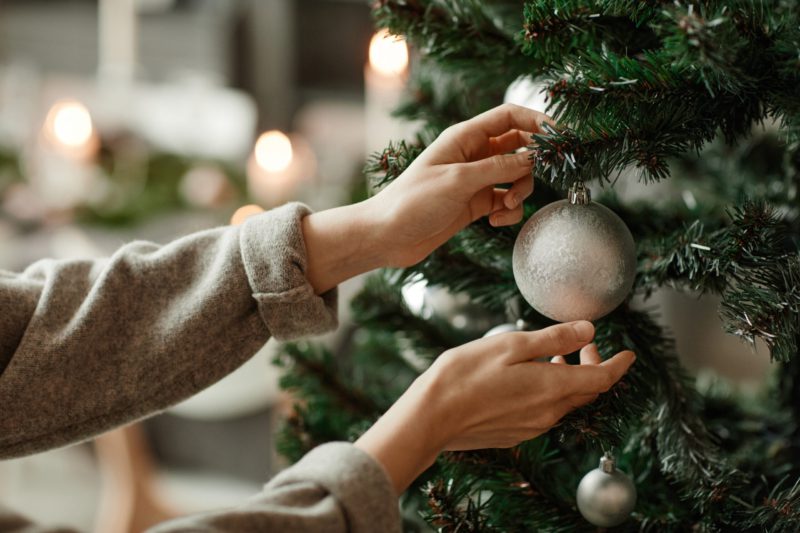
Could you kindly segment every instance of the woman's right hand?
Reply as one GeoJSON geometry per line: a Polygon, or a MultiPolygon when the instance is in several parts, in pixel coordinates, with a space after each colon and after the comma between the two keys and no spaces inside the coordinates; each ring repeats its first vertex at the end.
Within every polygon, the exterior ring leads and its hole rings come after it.
{"type": "Polygon", "coordinates": [[[444,450],[462,450],[509,447],[545,433],[572,409],[590,402],[607,390],[623,376],[635,359],[633,352],[624,351],[603,362],[592,341],[595,330],[590,322],[580,321],[550,327],[539,331],[507,333],[477,340],[444,353],[412,385],[379,421],[358,440],[356,445],[377,459],[384,466],[399,494],[444,450]],[[566,365],[561,356],[581,349],[581,365],[566,365]]]}

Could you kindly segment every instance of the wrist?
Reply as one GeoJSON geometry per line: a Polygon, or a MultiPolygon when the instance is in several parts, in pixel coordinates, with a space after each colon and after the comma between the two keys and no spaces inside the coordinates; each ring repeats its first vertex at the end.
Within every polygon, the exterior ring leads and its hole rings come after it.
{"type": "Polygon", "coordinates": [[[307,260],[307,278],[318,294],[324,293],[344,281],[359,274],[384,266],[386,260],[380,236],[381,231],[376,231],[372,206],[360,203],[313,213],[303,219],[302,226],[306,246],[307,260]]]}
{"type": "Polygon", "coordinates": [[[423,374],[389,410],[354,444],[372,456],[384,468],[399,496],[418,476],[433,464],[446,443],[445,432],[441,431],[446,421],[441,418],[436,407],[436,398],[432,398],[429,377],[423,374]]]}

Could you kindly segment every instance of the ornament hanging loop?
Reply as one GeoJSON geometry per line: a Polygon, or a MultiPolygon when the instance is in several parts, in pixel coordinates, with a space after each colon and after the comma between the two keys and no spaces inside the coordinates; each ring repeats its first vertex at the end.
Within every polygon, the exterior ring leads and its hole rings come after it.
{"type": "Polygon", "coordinates": [[[571,205],[585,205],[591,203],[591,194],[589,189],[587,188],[582,180],[578,180],[569,188],[568,199],[571,205]]]}
{"type": "Polygon", "coordinates": [[[615,459],[611,453],[607,451],[601,458],[599,462],[599,468],[604,472],[609,474],[615,471],[615,459]]]}

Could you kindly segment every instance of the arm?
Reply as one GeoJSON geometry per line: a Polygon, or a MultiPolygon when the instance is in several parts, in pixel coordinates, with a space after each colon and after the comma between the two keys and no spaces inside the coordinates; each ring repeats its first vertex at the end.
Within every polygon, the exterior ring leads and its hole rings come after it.
{"type": "Polygon", "coordinates": [[[444,353],[354,445],[333,442],[312,450],[300,462],[278,475],[253,500],[237,509],[187,517],[160,525],[152,533],[266,531],[297,533],[312,531],[349,532],[400,531],[397,498],[419,474],[431,465],[441,451],[501,447],[509,447],[546,432],[569,411],[594,399],[621,378],[634,360],[632,352],[623,352],[603,362],[594,344],[589,344],[595,331],[588,321],[559,325],[536,332],[510,333],[473,342],[444,353]],[[581,365],[566,365],[559,356],[581,349],[581,365]],[[539,360],[554,356],[552,363],[539,360]]]}
{"type": "Polygon", "coordinates": [[[304,220],[303,227],[309,259],[308,275],[311,285],[320,293],[359,273],[383,266],[404,267],[420,261],[462,229],[477,219],[487,216],[494,227],[517,224],[523,217],[523,200],[534,191],[528,152],[508,154],[531,143],[531,132],[541,132],[540,125],[549,118],[535,111],[510,104],[505,104],[447,129],[416,159],[404,173],[374,197],[358,204],[312,214],[304,220]],[[496,187],[503,184],[510,185],[508,189],[496,187]]]}
{"type": "Polygon", "coordinates": [[[317,296],[306,280],[306,260],[301,221],[310,211],[297,203],[251,218],[243,226],[219,228],[191,235],[164,246],[137,241],[122,247],[109,260],[39,261],[20,274],[0,272],[0,458],[17,456],[78,441],[164,408],[198,392],[238,367],[262,346],[271,334],[282,339],[322,331],[335,326],[335,291],[317,296]]]}

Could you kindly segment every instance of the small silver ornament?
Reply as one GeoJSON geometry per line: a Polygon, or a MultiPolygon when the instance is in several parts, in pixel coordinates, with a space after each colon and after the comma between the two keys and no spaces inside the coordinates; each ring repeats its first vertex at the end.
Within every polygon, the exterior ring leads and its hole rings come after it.
{"type": "Polygon", "coordinates": [[[516,240],[513,252],[513,271],[516,283],[525,300],[540,313],[561,323],[576,320],[594,320],[608,314],[624,300],[633,286],[636,268],[635,246],[632,235],[622,220],[608,208],[591,200],[589,191],[581,181],[570,189],[569,198],[549,204],[534,214],[523,227],[516,240]]]}
{"type": "Polygon", "coordinates": [[[612,527],[623,523],[629,516],[636,504],[637,494],[636,488],[631,479],[623,472],[616,468],[613,456],[608,452],[601,458],[599,467],[586,474],[579,484],[577,491],[577,506],[582,516],[589,522],[598,527],[612,527]]]}
{"type": "Polygon", "coordinates": [[[401,292],[404,301],[409,309],[414,315],[427,320],[435,317],[445,320],[451,324],[454,328],[477,335],[491,325],[491,316],[485,308],[477,303],[472,301],[469,295],[463,292],[454,293],[442,286],[431,286],[420,274],[411,279],[402,287],[401,292]]]}
{"type": "Polygon", "coordinates": [[[516,323],[506,323],[498,325],[492,328],[486,332],[483,336],[484,338],[489,337],[500,334],[511,332],[524,331],[527,329],[527,324],[521,319],[516,321],[516,323]]]}

